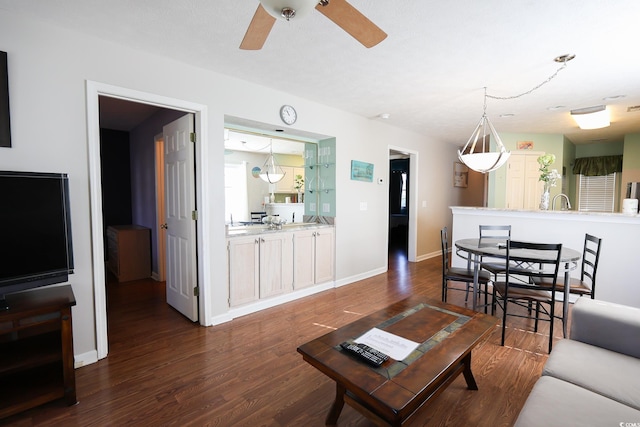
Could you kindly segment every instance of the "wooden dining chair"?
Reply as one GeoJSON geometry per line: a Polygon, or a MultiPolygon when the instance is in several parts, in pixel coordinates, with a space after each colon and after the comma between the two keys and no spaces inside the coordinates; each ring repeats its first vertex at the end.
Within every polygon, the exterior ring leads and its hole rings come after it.
{"type": "MultiPolygon", "coordinates": [[[[504,281],[498,281],[493,283],[493,295],[492,314],[495,314],[496,304],[503,308],[501,345],[504,346],[507,316],[530,319],[534,320],[534,332],[537,332],[539,320],[550,321],[548,351],[551,352],[552,348],[554,327],[557,284],[558,273],[561,262],[562,244],[533,243],[510,240],[506,248],[506,257],[503,265],[505,270],[504,281]],[[511,256],[514,250],[535,251],[530,261],[528,261],[529,268],[525,269],[521,267],[514,268],[511,264],[511,256]],[[517,311],[509,310],[509,304],[525,309],[517,311]],[[535,303],[535,316],[532,312],[531,307],[535,303]]],[[[524,257],[518,256],[520,260],[524,257]]]]}
{"type": "MultiPolygon", "coordinates": [[[[580,296],[590,296],[593,300],[595,297],[596,275],[600,254],[602,239],[586,233],[584,241],[580,278],[570,278],[569,293],[580,296]]],[[[564,292],[565,283],[563,273],[557,278],[556,285],[557,292],[564,292]]],[[[534,278],[533,281],[538,285],[549,281],[543,278],[534,278]]]]}
{"type": "MultiPolygon", "coordinates": [[[[465,290],[468,298],[469,289],[474,285],[474,269],[468,265],[467,268],[455,267],[451,267],[450,264],[447,227],[444,227],[441,231],[442,265],[442,301],[446,303],[448,290],[465,290]],[[449,287],[449,281],[454,281],[466,283],[465,289],[449,287]]],[[[487,301],[486,295],[488,291],[488,284],[491,279],[489,273],[485,271],[478,271],[478,282],[479,286],[484,286],[485,302],[485,312],[487,301]]],[[[465,297],[465,302],[468,300],[465,297]]]]}

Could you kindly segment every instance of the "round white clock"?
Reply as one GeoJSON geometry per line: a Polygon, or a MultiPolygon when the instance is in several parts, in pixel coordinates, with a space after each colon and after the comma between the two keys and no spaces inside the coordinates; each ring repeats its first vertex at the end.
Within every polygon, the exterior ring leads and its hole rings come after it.
{"type": "Polygon", "coordinates": [[[280,110],[280,115],[281,119],[285,124],[290,125],[294,124],[295,123],[297,119],[297,115],[296,111],[292,106],[288,105],[283,105],[280,110]]]}

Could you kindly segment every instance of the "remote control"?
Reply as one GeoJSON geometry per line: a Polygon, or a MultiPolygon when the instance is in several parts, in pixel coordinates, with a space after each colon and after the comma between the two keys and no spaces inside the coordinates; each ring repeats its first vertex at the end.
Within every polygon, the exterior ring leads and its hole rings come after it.
{"type": "Polygon", "coordinates": [[[339,345],[347,351],[357,356],[366,362],[371,364],[375,366],[379,366],[390,358],[387,355],[366,345],[361,343],[359,344],[344,342],[339,345]]]}

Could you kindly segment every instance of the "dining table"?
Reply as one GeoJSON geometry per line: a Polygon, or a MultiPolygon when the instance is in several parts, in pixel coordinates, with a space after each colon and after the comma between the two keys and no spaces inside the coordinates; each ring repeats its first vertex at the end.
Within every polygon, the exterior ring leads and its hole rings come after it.
{"type": "MultiPolygon", "coordinates": [[[[474,311],[477,309],[477,300],[479,289],[478,277],[480,269],[480,265],[484,257],[488,257],[501,259],[506,259],[506,239],[493,239],[465,238],[455,241],[456,254],[466,260],[468,269],[473,268],[474,272],[473,295],[472,307],[474,311]]],[[[561,265],[560,267],[564,274],[564,283],[570,283],[570,272],[578,267],[578,263],[582,256],[581,252],[563,245],[561,253],[561,265]]],[[[524,249],[510,249],[509,259],[519,264],[534,263],[549,259],[550,254],[539,251],[524,249]]],[[[564,286],[563,299],[563,315],[562,319],[563,327],[563,336],[567,337],[567,324],[570,293],[570,286],[564,286]]]]}

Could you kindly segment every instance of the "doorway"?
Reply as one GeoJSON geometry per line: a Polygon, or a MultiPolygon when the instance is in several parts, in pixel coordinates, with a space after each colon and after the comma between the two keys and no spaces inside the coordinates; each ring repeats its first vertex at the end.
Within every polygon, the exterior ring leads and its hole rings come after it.
{"type": "MultiPolygon", "coordinates": [[[[88,81],[87,86],[87,120],[90,180],[92,249],[94,281],[94,297],[95,307],[97,359],[107,357],[108,347],[106,302],[104,252],[104,226],[102,218],[102,183],[100,163],[100,127],[99,98],[104,96],[176,111],[182,115],[193,112],[195,120],[194,128],[199,137],[199,141],[207,141],[206,128],[202,123],[207,111],[206,106],[189,102],[88,81]]],[[[203,204],[207,204],[207,184],[203,177],[203,170],[207,170],[207,156],[202,155],[203,143],[194,143],[196,153],[195,157],[199,173],[195,176],[197,199],[203,204]]],[[[204,283],[199,292],[200,324],[206,325],[210,310],[207,301],[209,290],[202,278],[210,268],[206,263],[198,264],[197,275],[198,283],[204,283]]],[[[202,225],[199,220],[196,225],[197,245],[195,250],[196,256],[200,254],[202,258],[207,259],[208,251],[202,244],[202,225]]],[[[204,212],[199,217],[204,223],[207,219],[204,212]]],[[[155,157],[152,153],[151,163],[155,162],[155,157]]],[[[151,153],[155,152],[152,144],[151,153]]],[[[152,207],[155,211],[155,202],[152,207]]]]}
{"type": "Polygon", "coordinates": [[[388,210],[388,255],[397,261],[406,262],[417,262],[417,177],[418,152],[403,148],[389,146],[389,170],[388,189],[389,193],[388,210]]]}

